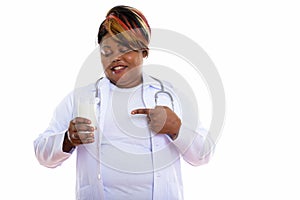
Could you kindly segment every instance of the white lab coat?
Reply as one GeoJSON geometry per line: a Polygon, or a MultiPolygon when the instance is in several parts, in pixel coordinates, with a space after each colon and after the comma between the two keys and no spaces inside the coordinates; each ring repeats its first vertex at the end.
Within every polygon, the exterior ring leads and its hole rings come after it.
{"type": "MultiPolygon", "coordinates": [[[[180,164],[180,157],[192,165],[199,165],[207,163],[211,151],[204,153],[205,150],[212,149],[213,144],[204,145],[207,132],[199,126],[194,130],[189,130],[185,128],[183,123],[178,138],[173,141],[167,136],[162,134],[158,134],[151,138],[154,170],[153,199],[158,200],[183,200],[183,191],[180,164]]],[[[55,111],[49,126],[34,142],[35,153],[40,164],[50,168],[54,168],[60,165],[71,156],[73,151],[69,153],[62,152],[62,145],[65,133],[68,129],[69,123],[76,115],[75,109],[74,92],[67,95],[58,106],[55,111]]],[[[92,144],[76,146],[77,156],[76,198],[77,200],[103,200],[103,185],[99,168],[99,158],[95,157],[100,155],[97,151],[97,147],[100,150],[101,145],[96,146],[97,142],[92,144]]],[[[99,83],[100,103],[99,102],[97,117],[99,126],[95,141],[101,142],[101,130],[103,130],[105,114],[106,113],[107,97],[109,93],[109,79],[103,78],[99,83]]],[[[155,108],[154,93],[161,89],[160,84],[149,76],[144,74],[143,77],[143,98],[147,108],[155,108]]],[[[174,99],[175,112],[181,117],[182,113],[177,95],[174,92],[168,84],[164,82],[165,87],[172,95],[174,99]]],[[[90,95],[95,95],[96,89],[94,84],[81,88],[90,95]]],[[[166,96],[161,96],[160,103],[170,107],[170,99],[166,96]]]]}

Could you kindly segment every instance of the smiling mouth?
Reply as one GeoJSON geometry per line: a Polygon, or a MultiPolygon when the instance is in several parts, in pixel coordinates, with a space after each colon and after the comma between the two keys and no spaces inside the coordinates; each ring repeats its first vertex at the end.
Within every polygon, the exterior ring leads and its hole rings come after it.
{"type": "Polygon", "coordinates": [[[111,68],[112,72],[115,73],[119,73],[123,71],[127,68],[127,66],[123,66],[119,65],[120,66],[115,66],[111,68]]]}

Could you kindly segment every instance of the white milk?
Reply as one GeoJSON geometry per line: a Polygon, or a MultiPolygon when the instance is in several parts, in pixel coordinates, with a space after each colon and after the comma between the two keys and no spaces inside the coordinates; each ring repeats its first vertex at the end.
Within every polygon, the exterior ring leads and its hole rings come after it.
{"type": "Polygon", "coordinates": [[[78,114],[77,112],[78,117],[82,117],[91,120],[91,126],[97,127],[96,126],[96,121],[95,106],[94,99],[90,99],[80,98],[78,101],[78,114]]]}

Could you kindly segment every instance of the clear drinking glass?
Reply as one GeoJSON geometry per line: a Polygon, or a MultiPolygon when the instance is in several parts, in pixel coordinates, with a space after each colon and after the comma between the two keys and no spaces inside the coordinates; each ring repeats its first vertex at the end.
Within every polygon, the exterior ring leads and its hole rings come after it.
{"type": "MultiPolygon", "coordinates": [[[[90,120],[91,122],[90,126],[94,126],[92,127],[96,128],[96,122],[95,105],[95,98],[89,97],[79,97],[77,107],[78,105],[77,112],[77,117],[80,117],[85,118],[90,120]]],[[[82,131],[79,133],[90,133],[88,132],[82,131]]]]}

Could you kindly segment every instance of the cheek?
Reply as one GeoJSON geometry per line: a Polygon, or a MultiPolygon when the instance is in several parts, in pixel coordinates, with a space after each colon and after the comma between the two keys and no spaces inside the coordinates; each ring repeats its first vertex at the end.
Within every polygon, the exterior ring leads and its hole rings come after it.
{"type": "Polygon", "coordinates": [[[139,55],[129,55],[126,57],[126,61],[133,67],[136,67],[141,65],[143,61],[143,57],[139,55]]]}
{"type": "Polygon", "coordinates": [[[108,59],[104,58],[101,57],[101,60],[102,66],[104,70],[108,67],[110,63],[109,63],[108,59]]]}

